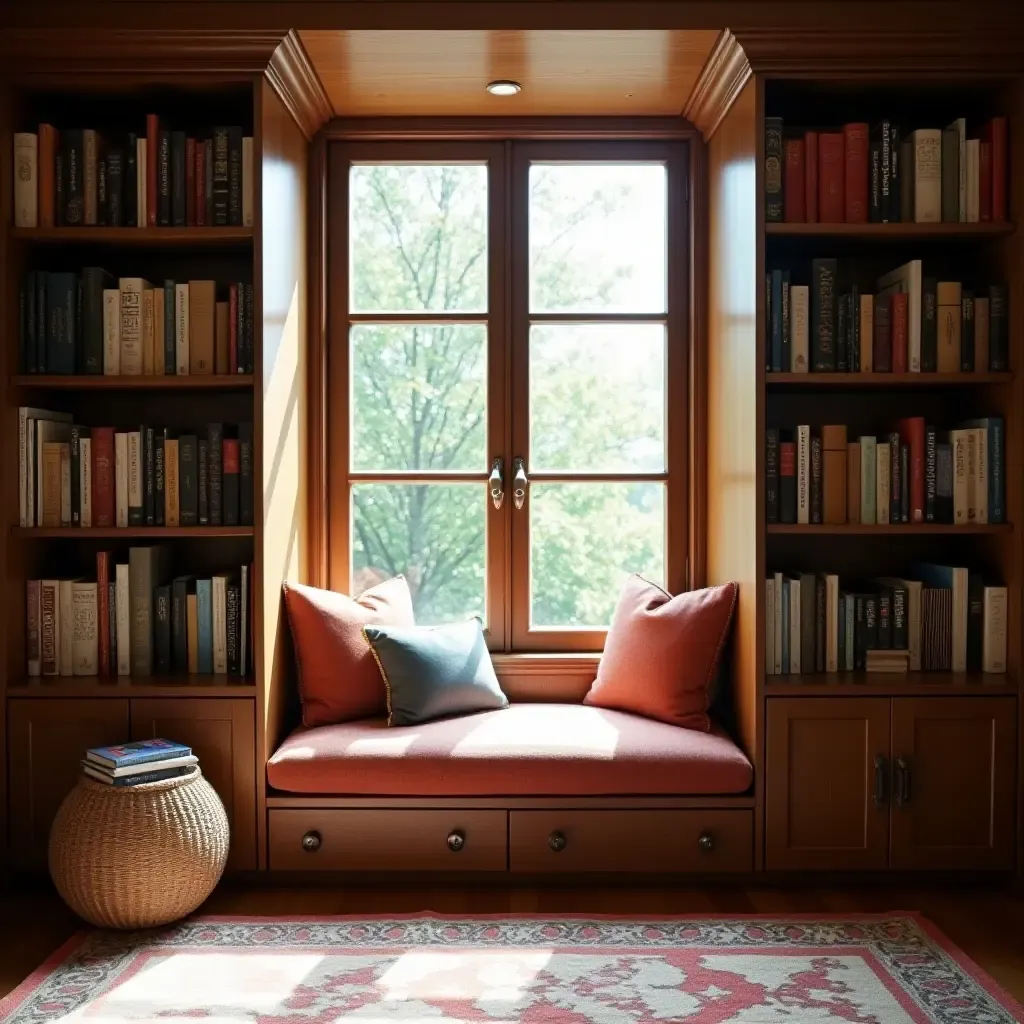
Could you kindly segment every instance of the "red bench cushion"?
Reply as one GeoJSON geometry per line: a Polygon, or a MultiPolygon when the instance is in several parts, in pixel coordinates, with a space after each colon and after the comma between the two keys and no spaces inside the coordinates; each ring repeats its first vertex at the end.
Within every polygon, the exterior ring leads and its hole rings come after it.
{"type": "Polygon", "coordinates": [[[523,703],[505,709],[407,727],[387,727],[384,719],[373,719],[295,730],[268,761],[268,783],[279,791],[308,794],[403,796],[489,796],[706,795],[743,793],[752,785],[752,767],[743,752],[720,730],[701,733],[622,712],[580,705],[523,703]]]}

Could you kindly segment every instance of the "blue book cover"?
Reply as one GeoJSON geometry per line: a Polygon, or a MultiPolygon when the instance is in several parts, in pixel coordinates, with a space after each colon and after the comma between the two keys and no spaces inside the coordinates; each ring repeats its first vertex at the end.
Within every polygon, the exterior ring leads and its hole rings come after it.
{"type": "Polygon", "coordinates": [[[212,603],[212,579],[201,579],[196,581],[198,632],[197,659],[197,669],[199,673],[212,674],[213,670],[213,626],[212,603]]]}
{"type": "Polygon", "coordinates": [[[47,291],[47,372],[51,374],[74,374],[76,370],[75,338],[78,303],[76,276],[72,273],[52,273],[48,274],[47,291]]]}
{"type": "Polygon", "coordinates": [[[171,758],[191,755],[191,748],[182,744],[159,738],[154,738],[110,746],[91,748],[86,753],[87,760],[109,767],[116,768],[165,760],[171,758]]]}
{"type": "Polygon", "coordinates": [[[964,427],[985,429],[987,434],[988,474],[988,523],[1005,523],[1005,429],[1003,417],[988,417],[965,421],[964,427]]]}
{"type": "Polygon", "coordinates": [[[847,595],[845,607],[845,671],[852,672],[855,668],[855,595],[847,595]]]}
{"type": "Polygon", "coordinates": [[[782,627],[782,674],[790,674],[790,582],[786,578],[782,582],[782,607],[781,611],[782,627]]]}

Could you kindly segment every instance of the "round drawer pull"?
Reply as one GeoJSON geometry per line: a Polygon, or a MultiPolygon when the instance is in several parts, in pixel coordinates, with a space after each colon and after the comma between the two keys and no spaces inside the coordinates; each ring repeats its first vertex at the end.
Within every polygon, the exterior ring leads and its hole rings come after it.
{"type": "Polygon", "coordinates": [[[463,850],[465,846],[465,836],[463,832],[458,830],[454,830],[447,836],[447,846],[452,853],[457,853],[463,850]]]}
{"type": "Polygon", "coordinates": [[[319,832],[315,831],[309,831],[303,835],[301,842],[304,851],[312,853],[318,851],[322,844],[322,838],[319,832]]]}
{"type": "Polygon", "coordinates": [[[707,852],[712,851],[715,847],[715,840],[713,834],[706,832],[701,834],[698,840],[698,843],[701,850],[707,852]]]}
{"type": "Polygon", "coordinates": [[[556,853],[563,851],[566,848],[567,842],[565,835],[559,831],[553,831],[548,838],[548,844],[551,850],[556,853]]]}

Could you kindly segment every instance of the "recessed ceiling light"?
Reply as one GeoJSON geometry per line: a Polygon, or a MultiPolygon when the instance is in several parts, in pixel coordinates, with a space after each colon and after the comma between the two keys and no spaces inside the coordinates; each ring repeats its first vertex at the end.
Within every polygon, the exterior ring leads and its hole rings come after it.
{"type": "Polygon", "coordinates": [[[521,91],[521,87],[519,83],[511,80],[497,80],[489,83],[486,87],[487,91],[493,95],[500,96],[509,96],[517,94],[521,91]]]}

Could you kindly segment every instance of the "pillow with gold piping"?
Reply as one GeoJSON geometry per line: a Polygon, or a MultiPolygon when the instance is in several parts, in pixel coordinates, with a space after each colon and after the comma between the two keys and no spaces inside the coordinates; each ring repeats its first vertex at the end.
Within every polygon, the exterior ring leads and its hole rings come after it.
{"type": "Polygon", "coordinates": [[[479,620],[471,619],[467,621],[433,627],[407,627],[384,625],[363,625],[362,633],[375,657],[386,687],[389,726],[409,726],[439,718],[506,708],[509,702],[498,684],[479,620]]]}

